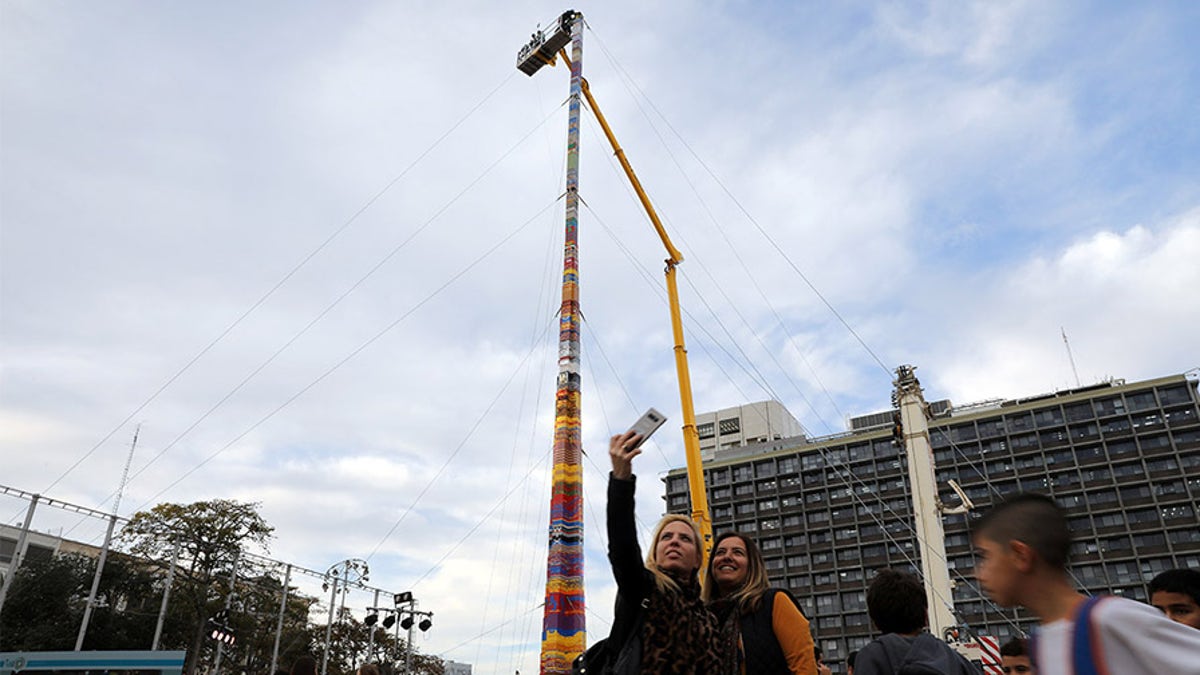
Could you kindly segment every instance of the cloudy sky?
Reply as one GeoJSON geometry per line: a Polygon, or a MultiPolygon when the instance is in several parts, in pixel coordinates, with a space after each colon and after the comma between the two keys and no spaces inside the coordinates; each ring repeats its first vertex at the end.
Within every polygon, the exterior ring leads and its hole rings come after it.
{"type": "MultiPolygon", "coordinates": [[[[109,510],[137,424],[142,428],[120,512],[215,497],[257,501],[277,532],[270,554],[318,570],[349,557],[369,558],[374,586],[413,591],[436,624],[417,646],[490,673],[536,670],[544,578],[562,211],[567,72],[560,66],[528,78],[514,69],[515,51],[567,6],[537,2],[161,3],[0,1],[0,436],[3,485],[109,510]]],[[[1068,334],[1080,382],[1165,376],[1200,366],[1200,126],[1200,5],[1184,2],[609,2],[586,7],[584,73],[683,253],[681,288],[698,411],[779,397],[814,436],[843,430],[846,417],[887,408],[895,365],[917,364],[928,397],[962,402],[1044,393],[1076,383],[1061,332],[1068,334]]],[[[661,265],[664,255],[589,114],[582,126],[581,219],[589,627],[594,640],[608,632],[613,592],[601,525],[606,439],[653,404],[672,418],[640,461],[639,518],[648,527],[662,511],[660,474],[685,462],[661,265]]],[[[34,525],[89,540],[103,528],[44,508],[34,525]]],[[[22,503],[7,497],[0,517],[16,522],[22,503]]],[[[347,604],[364,608],[372,598],[359,592],[347,604]]]]}

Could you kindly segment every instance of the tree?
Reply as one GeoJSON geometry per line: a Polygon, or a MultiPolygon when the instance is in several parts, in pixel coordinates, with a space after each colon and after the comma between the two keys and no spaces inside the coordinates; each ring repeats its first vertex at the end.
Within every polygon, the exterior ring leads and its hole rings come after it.
{"type": "Polygon", "coordinates": [[[223,607],[234,562],[244,547],[255,544],[265,547],[274,531],[258,513],[259,504],[238,502],[233,500],[210,500],[184,505],[168,503],[160,504],[149,511],[138,512],[122,530],[119,539],[134,554],[157,560],[170,560],[175,545],[181,547],[171,599],[171,613],[182,615],[191,625],[190,644],[172,645],[189,650],[185,673],[193,675],[200,661],[216,651],[205,640],[207,620],[223,607]]]}
{"type": "MultiPolygon", "coordinates": [[[[69,554],[26,563],[16,572],[0,623],[0,632],[4,639],[3,648],[7,650],[70,650],[74,647],[96,566],[96,560],[79,554],[69,554]]],[[[162,589],[159,579],[138,562],[113,551],[106,562],[83,649],[148,649],[155,626],[162,589]]],[[[164,634],[178,639],[183,628],[180,622],[168,616],[164,634]]]]}

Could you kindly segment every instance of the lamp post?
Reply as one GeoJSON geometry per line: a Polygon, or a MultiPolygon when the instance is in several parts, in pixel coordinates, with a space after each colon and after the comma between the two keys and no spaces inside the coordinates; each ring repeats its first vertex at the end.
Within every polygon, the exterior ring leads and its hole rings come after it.
{"type": "Polygon", "coordinates": [[[327,675],[328,657],[335,611],[337,604],[336,597],[339,590],[339,583],[343,593],[348,592],[349,584],[364,582],[369,579],[369,567],[365,560],[357,559],[347,559],[334,564],[326,573],[323,590],[331,590],[329,616],[325,636],[321,670],[321,675],[327,675]]]}

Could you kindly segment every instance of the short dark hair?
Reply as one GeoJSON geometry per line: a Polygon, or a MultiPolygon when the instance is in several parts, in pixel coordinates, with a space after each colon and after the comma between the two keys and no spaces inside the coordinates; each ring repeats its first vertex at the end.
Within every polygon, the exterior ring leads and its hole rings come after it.
{"type": "Polygon", "coordinates": [[[895,633],[906,634],[918,632],[926,625],[928,605],[923,585],[914,575],[890,569],[885,569],[878,572],[868,588],[866,597],[869,616],[879,630],[885,633],[895,633]]]}
{"type": "Polygon", "coordinates": [[[315,659],[311,656],[305,655],[300,657],[292,664],[291,675],[316,675],[317,671],[315,659]]]}
{"type": "Polygon", "coordinates": [[[1150,581],[1148,588],[1150,596],[1157,592],[1179,593],[1190,596],[1194,602],[1200,605],[1200,571],[1191,569],[1180,568],[1165,571],[1156,576],[1150,581]]]}
{"type": "Polygon", "coordinates": [[[1000,647],[1000,656],[1010,656],[1014,657],[1029,656],[1027,643],[1026,639],[1019,636],[1014,636],[1000,647]]]}
{"type": "Polygon", "coordinates": [[[1042,560],[1055,569],[1065,570],[1068,564],[1072,539],[1065,512],[1051,497],[1036,493],[1022,493],[1007,499],[988,512],[972,526],[973,536],[989,538],[1003,545],[1015,540],[1030,546],[1042,560]]]}
{"type": "Polygon", "coordinates": [[[859,650],[851,650],[846,659],[847,666],[854,667],[855,661],[859,650]]]}

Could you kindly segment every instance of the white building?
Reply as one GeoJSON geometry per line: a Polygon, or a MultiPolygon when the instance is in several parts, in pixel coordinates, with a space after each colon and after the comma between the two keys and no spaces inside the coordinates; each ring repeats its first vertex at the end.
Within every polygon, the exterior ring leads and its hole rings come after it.
{"type": "Polygon", "coordinates": [[[723,409],[717,411],[697,414],[696,419],[702,460],[707,461],[714,459],[718,451],[730,450],[751,444],[804,436],[804,428],[779,401],[769,400],[723,409]]]}
{"type": "Polygon", "coordinates": [[[465,663],[461,663],[449,660],[444,661],[444,671],[445,675],[471,675],[472,669],[472,665],[465,663]]]}
{"type": "MultiPolygon", "coordinates": [[[[99,556],[99,548],[85,543],[67,540],[55,535],[29,530],[21,558],[22,564],[42,560],[46,560],[58,554],[79,553],[93,557],[99,556]]],[[[22,528],[0,523],[0,580],[8,573],[14,559],[22,528]]]]}

